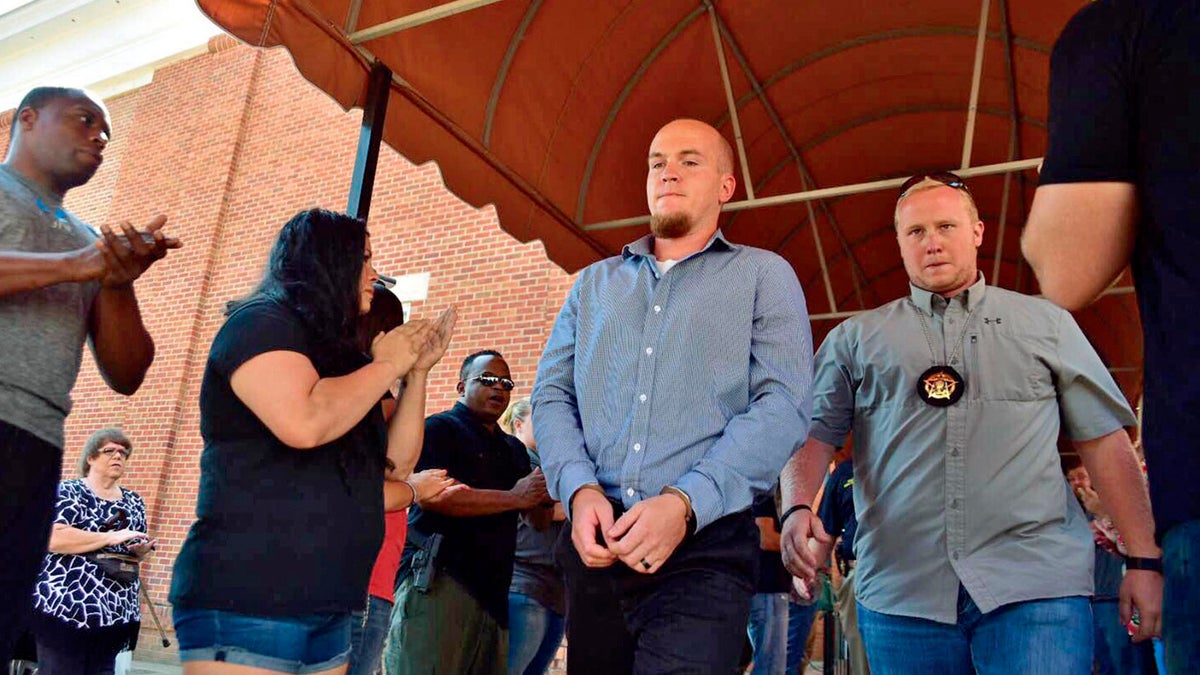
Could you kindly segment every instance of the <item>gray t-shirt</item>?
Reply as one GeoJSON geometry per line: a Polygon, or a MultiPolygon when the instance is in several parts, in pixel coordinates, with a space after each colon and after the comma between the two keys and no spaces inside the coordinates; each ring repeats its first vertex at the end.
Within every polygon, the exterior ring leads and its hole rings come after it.
{"type": "MultiPolygon", "coordinates": [[[[65,283],[30,291],[0,296],[0,420],[21,428],[58,447],[63,445],[63,424],[71,406],[70,393],[79,371],[83,346],[88,334],[88,315],[99,289],[99,282],[65,283]]],[[[94,231],[63,208],[60,200],[7,165],[0,165],[0,251],[61,252],[80,249],[98,238],[94,231]]]]}
{"type": "Polygon", "coordinates": [[[875,611],[954,624],[960,583],[984,613],[1011,602],[1092,594],[1093,543],[1085,516],[1062,476],[1057,449],[1060,428],[1073,440],[1091,440],[1137,423],[1117,385],[1068,312],[1046,301],[984,285],[983,279],[950,301],[913,286],[910,296],[848,320],[832,330],[817,354],[812,437],[837,446],[853,430],[854,498],[858,524],[854,548],[858,560],[855,589],[859,602],[875,611]],[[945,408],[930,407],[916,396],[916,380],[931,364],[948,362],[964,377],[966,389],[960,401],[945,408]]]}

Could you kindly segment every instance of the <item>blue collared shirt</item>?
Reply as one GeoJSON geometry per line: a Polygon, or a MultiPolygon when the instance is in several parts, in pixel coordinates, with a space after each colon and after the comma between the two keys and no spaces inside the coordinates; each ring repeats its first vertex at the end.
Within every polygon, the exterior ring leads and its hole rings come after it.
{"type": "Polygon", "coordinates": [[[624,247],[621,255],[600,261],[583,270],[561,309],[540,362],[533,393],[534,429],[551,495],[565,502],[584,484],[599,483],[610,497],[619,498],[627,508],[672,484],[689,494],[699,529],[726,515],[749,509],[755,495],[771,490],[789,456],[807,435],[811,410],[812,340],[804,296],[792,267],[775,253],[731,243],[718,231],[702,250],[682,260],[663,275],[658,272],[649,235],[624,247]]]}

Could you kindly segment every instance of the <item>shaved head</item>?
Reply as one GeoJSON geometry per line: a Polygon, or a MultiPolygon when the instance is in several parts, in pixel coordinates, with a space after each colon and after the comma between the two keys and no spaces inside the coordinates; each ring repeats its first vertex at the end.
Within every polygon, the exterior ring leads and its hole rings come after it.
{"type": "Polygon", "coordinates": [[[708,233],[716,230],[722,205],[732,197],[736,184],[733,174],[733,155],[731,146],[718,131],[709,124],[693,119],[677,119],[663,126],[652,140],[648,154],[647,197],[651,218],[651,230],[657,239],[678,239],[693,232],[708,233]]]}
{"type": "Polygon", "coordinates": [[[674,126],[685,128],[704,137],[712,143],[718,170],[723,173],[733,174],[734,168],[734,152],[731,145],[720,132],[710,125],[702,121],[690,118],[680,118],[670,122],[662,127],[659,131],[659,134],[674,126]]]}
{"type": "Polygon", "coordinates": [[[85,90],[77,88],[59,87],[47,87],[35,87],[25,95],[14,111],[10,129],[10,139],[17,134],[20,113],[24,109],[40,110],[50,103],[62,99],[82,100],[90,102],[107,112],[99,98],[93,96],[85,90]]]}
{"type": "Polygon", "coordinates": [[[108,111],[101,100],[84,90],[54,87],[41,87],[30,90],[14,112],[12,133],[5,163],[51,192],[60,196],[91,179],[103,160],[103,152],[109,141],[111,129],[108,111]]]}

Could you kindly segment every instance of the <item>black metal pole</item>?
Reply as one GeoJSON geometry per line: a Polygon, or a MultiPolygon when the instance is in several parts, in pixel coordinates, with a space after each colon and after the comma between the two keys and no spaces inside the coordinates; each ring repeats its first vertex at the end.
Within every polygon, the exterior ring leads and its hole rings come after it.
{"type": "Polygon", "coordinates": [[[823,649],[824,653],[823,658],[823,675],[833,675],[836,673],[837,641],[837,623],[834,611],[832,608],[824,612],[823,649]]]}
{"type": "Polygon", "coordinates": [[[363,116],[348,202],[347,213],[366,221],[369,213],[379,153],[387,110],[392,72],[382,62],[376,61],[371,71],[366,104],[363,107],[363,116]]]}

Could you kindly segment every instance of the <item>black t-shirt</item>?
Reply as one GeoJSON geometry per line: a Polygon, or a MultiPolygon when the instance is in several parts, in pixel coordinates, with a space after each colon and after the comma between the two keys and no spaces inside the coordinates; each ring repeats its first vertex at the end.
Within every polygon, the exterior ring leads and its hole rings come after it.
{"type": "MultiPolygon", "coordinates": [[[[759,551],[760,562],[756,593],[787,593],[791,582],[791,577],[783,565],[781,552],[764,550],[760,546],[759,551]]],[[[756,499],[752,507],[752,513],[755,518],[771,518],[777,533],[780,529],[777,511],[773,495],[765,495],[756,499]]]]}
{"type": "Polygon", "coordinates": [[[1200,305],[1200,172],[1200,0],[1098,0],[1084,6],[1063,30],[1051,59],[1049,133],[1048,150],[1041,177],[1041,184],[1118,181],[1136,184],[1141,211],[1132,263],[1144,333],[1145,376],[1144,441],[1159,538],[1174,524],[1200,518],[1200,491],[1193,488],[1191,477],[1200,474],[1200,453],[1194,447],[1200,432],[1200,318],[1195,308],[1200,305]]]}
{"type": "MultiPolygon", "coordinates": [[[[383,462],[386,452],[386,428],[379,405],[342,438],[308,451],[285,447],[232,391],[229,380],[233,372],[252,357],[271,351],[294,351],[314,359],[309,333],[296,313],[272,300],[254,300],[231,314],[213,341],[200,393],[201,434],[204,439],[196,521],[192,526],[175,563],[170,599],[173,605],[276,616],[309,613],[338,613],[362,608],[373,562],[383,538],[383,462]]],[[[342,375],[353,369],[348,363],[346,372],[320,372],[321,377],[342,375]]]]}
{"type": "Polygon", "coordinates": [[[841,537],[836,547],[835,552],[839,559],[847,561],[854,560],[853,543],[857,527],[856,515],[853,500],[853,465],[851,460],[846,460],[836,466],[834,470],[826,479],[821,502],[818,508],[818,515],[827,533],[834,537],[841,537]]]}
{"type": "MultiPolygon", "coordinates": [[[[402,580],[408,575],[416,550],[416,540],[439,532],[443,537],[437,560],[438,574],[447,573],[459,582],[501,626],[507,627],[507,595],[511,580],[515,551],[518,511],[510,511],[485,516],[451,517],[414,507],[409,510],[409,533],[397,579],[402,580]]],[[[499,429],[490,432],[465,405],[457,402],[452,409],[427,418],[422,453],[416,470],[444,468],[451,477],[475,489],[508,490],[532,471],[526,449],[519,440],[499,429]]]]}

